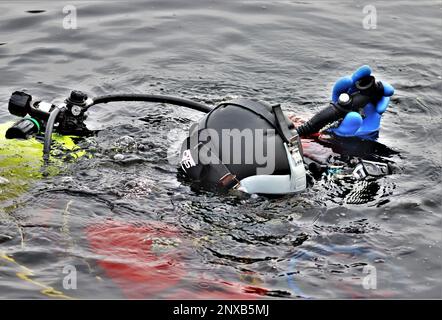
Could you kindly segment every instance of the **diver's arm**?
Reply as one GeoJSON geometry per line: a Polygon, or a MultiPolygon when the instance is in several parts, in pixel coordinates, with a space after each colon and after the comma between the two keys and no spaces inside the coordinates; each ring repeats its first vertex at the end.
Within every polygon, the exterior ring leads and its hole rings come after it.
{"type": "MultiPolygon", "coordinates": [[[[380,162],[374,159],[369,160],[353,156],[346,155],[344,157],[334,149],[332,144],[326,145],[317,140],[318,133],[302,137],[301,141],[303,151],[304,161],[311,175],[316,179],[320,179],[324,175],[330,175],[342,177],[352,176],[357,179],[364,179],[368,176],[374,177],[378,177],[394,173],[396,167],[390,162],[380,162]]],[[[294,115],[289,115],[288,117],[296,127],[303,125],[306,121],[294,115]]],[[[358,143],[378,145],[378,142],[365,140],[358,143]]]]}

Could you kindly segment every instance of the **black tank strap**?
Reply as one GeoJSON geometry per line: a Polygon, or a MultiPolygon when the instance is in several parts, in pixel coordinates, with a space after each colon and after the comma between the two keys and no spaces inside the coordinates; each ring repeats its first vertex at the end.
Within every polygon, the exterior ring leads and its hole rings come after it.
{"type": "Polygon", "coordinates": [[[297,139],[297,134],[296,130],[290,131],[292,130],[289,130],[287,122],[285,117],[279,104],[278,105],[272,106],[273,114],[274,112],[277,121],[276,122],[276,123],[279,128],[280,133],[281,131],[281,136],[284,141],[289,144],[294,143],[295,139],[297,139]]]}
{"type": "MultiPolygon", "coordinates": [[[[283,113],[280,104],[271,107],[267,107],[264,103],[252,100],[244,99],[236,99],[231,101],[223,103],[214,108],[212,112],[221,107],[228,105],[233,105],[244,108],[254,113],[263,118],[276,130],[283,140],[287,143],[293,143],[297,136],[296,130],[290,131],[286,118],[283,113]],[[271,108],[274,113],[270,112],[269,108],[271,108]]],[[[207,120],[210,116],[210,113],[206,119],[205,127],[207,125],[207,120]]]]}
{"type": "MultiPolygon", "coordinates": [[[[276,124],[274,115],[270,111],[263,103],[257,101],[246,99],[235,99],[221,104],[216,107],[211,113],[217,109],[229,105],[234,105],[238,107],[244,108],[261,117],[265,119],[270,125],[276,129],[276,124]]],[[[206,118],[209,118],[210,114],[209,116],[206,118]]]]}

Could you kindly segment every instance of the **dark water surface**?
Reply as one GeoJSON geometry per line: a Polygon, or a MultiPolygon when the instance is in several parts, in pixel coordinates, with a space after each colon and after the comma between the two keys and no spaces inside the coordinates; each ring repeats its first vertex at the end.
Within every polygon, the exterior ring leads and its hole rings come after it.
{"type": "Polygon", "coordinates": [[[92,96],[114,92],[157,93],[193,98],[211,104],[233,97],[250,97],[281,104],[285,110],[307,118],[328,102],[333,82],[364,64],[371,65],[375,73],[395,86],[397,92],[384,118],[379,141],[401,153],[395,160],[403,172],[376,181],[374,195],[362,203],[352,203],[345,195],[365,186],[348,182],[320,181],[301,195],[281,199],[245,198],[198,193],[177,179],[176,166],[167,160],[170,150],[178,145],[192,121],[197,120],[202,114],[169,106],[132,103],[102,105],[93,110],[88,121],[89,127],[102,129],[100,135],[78,142],[93,155],[65,165],[62,174],[37,180],[31,189],[12,199],[4,199],[0,204],[0,298],[45,298],[63,295],[79,298],[247,297],[252,299],[277,297],[344,298],[442,298],[441,219],[441,44],[442,16],[441,1],[375,1],[378,17],[376,30],[365,30],[362,26],[364,1],[175,1],[72,1],[78,10],[78,30],[66,30],[62,27],[64,2],[0,1],[0,122],[13,120],[6,108],[10,93],[26,88],[35,96],[50,99],[62,99],[73,89],[84,90],[92,96]],[[71,265],[77,269],[77,290],[69,290],[62,286],[71,265]],[[363,280],[376,269],[377,289],[364,289],[363,280]]]}

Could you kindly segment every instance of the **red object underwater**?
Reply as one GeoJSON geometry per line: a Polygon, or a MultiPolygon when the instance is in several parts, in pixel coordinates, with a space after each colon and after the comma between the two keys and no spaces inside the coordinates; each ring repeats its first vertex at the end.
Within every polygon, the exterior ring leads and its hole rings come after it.
{"type": "Polygon", "coordinates": [[[191,276],[186,267],[185,256],[186,249],[191,245],[191,241],[185,239],[178,229],[174,227],[161,222],[152,221],[137,225],[112,221],[107,223],[93,225],[87,228],[86,232],[88,241],[93,252],[100,256],[98,263],[108,277],[119,286],[126,297],[133,299],[159,298],[168,299],[254,299],[266,293],[266,289],[218,280],[211,280],[205,279],[204,275],[191,276]],[[188,287],[188,279],[205,284],[196,290],[194,284],[191,291],[188,287]]]}

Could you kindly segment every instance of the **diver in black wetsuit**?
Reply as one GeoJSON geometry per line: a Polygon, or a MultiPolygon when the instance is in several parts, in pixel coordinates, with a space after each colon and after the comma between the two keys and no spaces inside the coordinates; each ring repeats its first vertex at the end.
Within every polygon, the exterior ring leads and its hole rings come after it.
{"type": "Polygon", "coordinates": [[[369,66],[362,66],[350,76],[339,79],[333,87],[331,104],[304,124],[294,117],[288,118],[283,114],[279,105],[271,106],[256,101],[240,99],[221,104],[213,110],[197,124],[191,127],[189,136],[182,145],[182,157],[181,166],[186,176],[199,185],[228,190],[235,189],[249,193],[268,194],[289,194],[303,191],[307,186],[307,173],[317,177],[325,172],[351,175],[359,180],[369,176],[379,177],[391,173],[392,168],[388,162],[379,161],[381,157],[375,155],[380,151],[388,151],[386,147],[376,142],[378,135],[382,115],[385,111],[394,92],[393,87],[385,82],[376,82],[369,66]],[[261,151],[266,150],[267,159],[273,161],[270,171],[268,162],[257,161],[257,151],[249,146],[254,144],[261,146],[261,151]],[[247,132],[255,134],[254,139],[247,132]],[[237,144],[232,143],[232,139],[237,140],[237,144]],[[237,163],[232,155],[237,155],[237,163]],[[260,137],[258,132],[265,131],[260,137]],[[332,140],[326,137],[334,136],[332,140]]]}
{"type": "Polygon", "coordinates": [[[43,155],[44,161],[49,161],[53,131],[65,135],[87,136],[94,133],[87,129],[85,122],[90,107],[103,103],[127,101],[139,101],[171,104],[185,107],[207,113],[199,122],[191,126],[188,138],[183,142],[181,150],[181,167],[186,177],[199,185],[224,190],[234,189],[253,194],[287,194],[301,192],[307,188],[307,174],[319,175],[325,172],[330,172],[351,174],[358,179],[363,179],[367,176],[381,176],[391,173],[389,163],[377,161],[376,154],[380,144],[373,142],[377,139],[382,115],[388,107],[390,97],[394,92],[393,87],[385,82],[377,82],[371,74],[370,66],[362,66],[350,76],[339,79],[334,85],[331,104],[307,121],[297,126],[283,113],[280,105],[270,105],[253,100],[239,99],[222,103],[214,108],[194,101],[168,96],[145,94],[114,94],[92,98],[79,91],[72,91],[70,95],[62,104],[56,105],[42,101],[33,101],[31,96],[24,92],[14,92],[9,101],[8,108],[10,113],[22,118],[6,131],[6,139],[26,139],[32,136],[40,136],[44,139],[43,155]],[[334,156],[332,151],[321,161],[322,153],[312,149],[307,142],[313,137],[317,137],[320,132],[318,140],[323,144],[327,135],[334,135],[332,150],[345,149],[334,156]],[[346,151],[351,150],[364,150],[363,155],[346,151]],[[371,150],[366,150],[360,146],[370,146],[371,150]]]}

